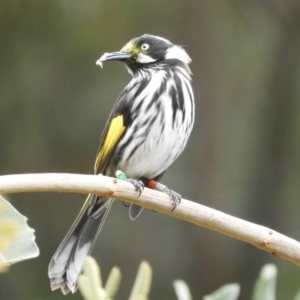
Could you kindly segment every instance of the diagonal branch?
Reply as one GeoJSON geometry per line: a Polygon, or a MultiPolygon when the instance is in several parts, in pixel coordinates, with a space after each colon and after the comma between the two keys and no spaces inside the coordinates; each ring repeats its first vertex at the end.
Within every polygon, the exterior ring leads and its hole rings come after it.
{"type": "Polygon", "coordinates": [[[141,196],[137,199],[137,193],[130,183],[114,178],[103,176],[56,173],[45,174],[36,174],[10,175],[0,176],[0,194],[18,193],[25,192],[60,192],[81,193],[85,194],[92,193],[129,202],[163,213],[176,217],[197,225],[202,226],[229,236],[249,243],[257,247],[294,263],[300,266],[300,243],[286,236],[266,227],[254,224],[188,200],[182,199],[181,203],[173,212],[171,203],[168,195],[149,189],[145,188],[141,196]]]}

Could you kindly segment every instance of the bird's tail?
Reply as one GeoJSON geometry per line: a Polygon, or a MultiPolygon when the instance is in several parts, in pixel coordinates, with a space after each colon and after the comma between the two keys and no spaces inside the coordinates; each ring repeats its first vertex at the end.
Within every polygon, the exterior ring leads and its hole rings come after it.
{"type": "Polygon", "coordinates": [[[52,258],[49,265],[48,274],[50,279],[51,289],[54,290],[61,288],[64,295],[70,292],[74,293],[77,288],[77,281],[78,277],[82,271],[84,262],[86,257],[91,251],[97,237],[105,220],[114,199],[99,200],[99,196],[93,195],[89,195],[84,205],[74,223],[52,258]]]}

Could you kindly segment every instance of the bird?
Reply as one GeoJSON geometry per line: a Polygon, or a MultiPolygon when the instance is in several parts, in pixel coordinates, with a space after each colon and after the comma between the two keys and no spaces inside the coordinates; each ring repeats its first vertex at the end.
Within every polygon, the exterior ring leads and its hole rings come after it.
{"type": "MultiPolygon", "coordinates": [[[[102,68],[104,62],[117,61],[124,63],[131,77],[130,81],[117,98],[101,135],[94,168],[94,173],[109,176],[116,176],[132,183],[140,196],[145,186],[161,191],[169,195],[175,209],[180,202],[181,196],[161,183],[160,181],[165,172],[181,153],[185,147],[193,127],[195,111],[194,97],[192,85],[192,73],[189,66],[191,59],[183,47],[174,44],[164,38],[149,34],[145,34],[129,41],[121,50],[116,52],[104,53],[96,63],[102,68]]],[[[89,194],[77,218],[50,261],[48,271],[51,289],[55,290],[60,288],[63,294],[77,291],[77,280],[82,271],[85,259],[89,255],[111,207],[114,199],[89,194]]],[[[143,208],[131,203],[129,210],[130,219],[135,220],[140,214],[143,208]]]]}

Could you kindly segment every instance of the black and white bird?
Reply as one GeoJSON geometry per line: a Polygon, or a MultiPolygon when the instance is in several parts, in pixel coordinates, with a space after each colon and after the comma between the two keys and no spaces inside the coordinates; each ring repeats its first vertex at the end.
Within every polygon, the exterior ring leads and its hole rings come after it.
{"type": "MultiPolygon", "coordinates": [[[[160,183],[159,183],[164,173],[181,153],[185,147],[191,132],[194,121],[194,98],[191,83],[190,57],[182,47],[172,44],[169,40],[156,36],[145,34],[128,42],[119,52],[105,53],[96,63],[102,67],[102,63],[108,61],[120,61],[126,64],[128,72],[132,75],[132,79],[117,98],[102,134],[94,168],[94,173],[110,176],[122,175],[124,179],[132,183],[141,194],[144,185],[169,194],[175,208],[180,202],[181,196],[160,183]]],[[[55,253],[49,265],[49,276],[52,290],[60,288],[64,294],[76,291],[78,277],[82,271],[85,258],[90,252],[100,231],[114,199],[103,199],[96,195],[88,195],[85,203],[73,225],[55,253]]],[[[132,204],[129,211],[130,219],[135,220],[144,208],[132,204]]]]}

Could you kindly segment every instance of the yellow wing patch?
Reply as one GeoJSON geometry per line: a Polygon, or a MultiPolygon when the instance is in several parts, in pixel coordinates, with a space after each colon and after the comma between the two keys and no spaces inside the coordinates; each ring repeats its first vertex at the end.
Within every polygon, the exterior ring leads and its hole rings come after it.
{"type": "Polygon", "coordinates": [[[95,166],[95,170],[97,171],[114,148],[115,146],[119,140],[126,127],[123,124],[123,115],[120,115],[114,118],[113,118],[109,126],[109,128],[103,144],[100,150],[96,159],[95,166]]]}

